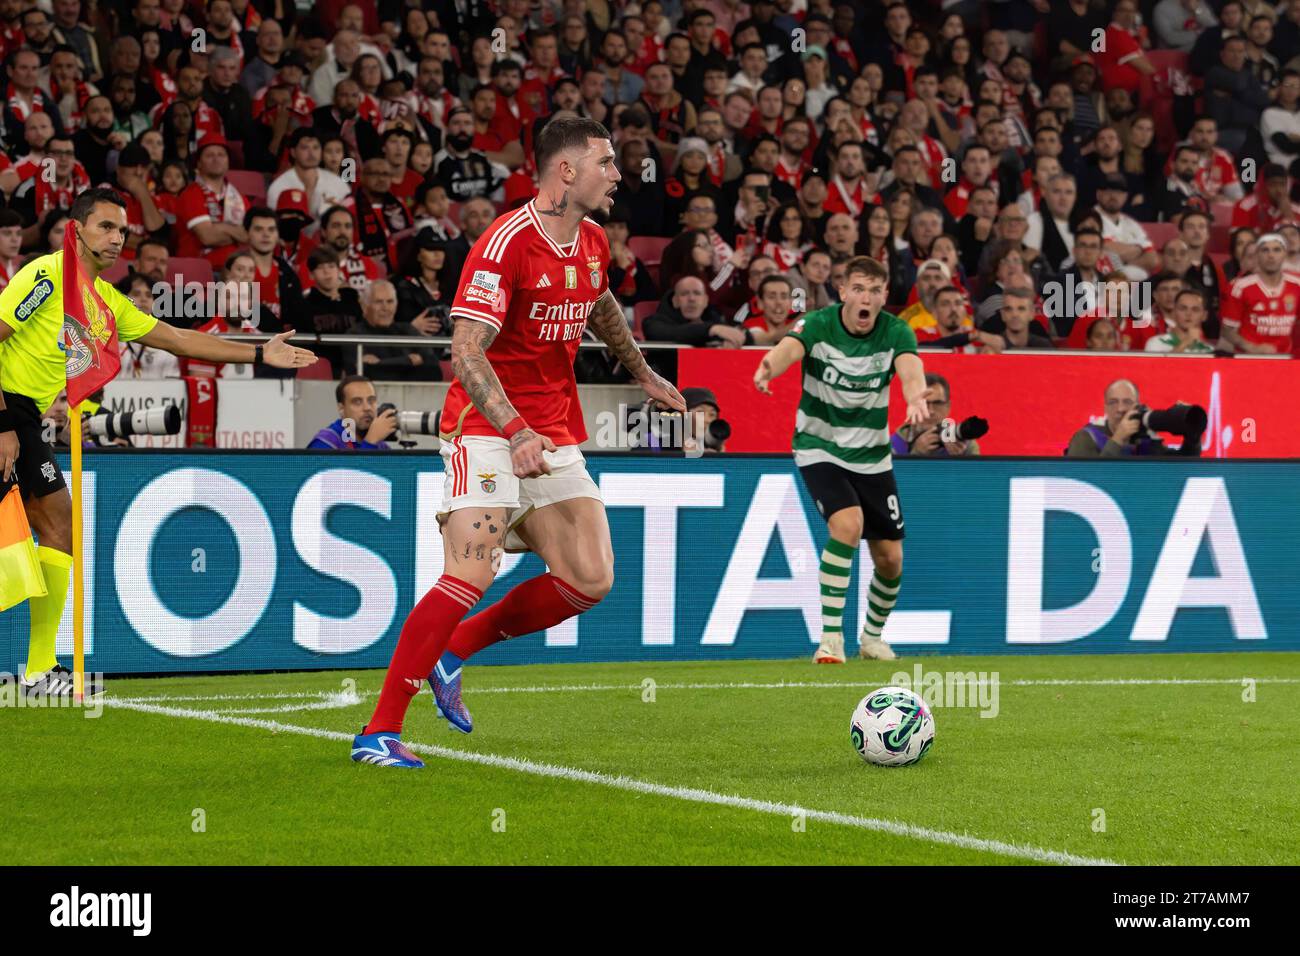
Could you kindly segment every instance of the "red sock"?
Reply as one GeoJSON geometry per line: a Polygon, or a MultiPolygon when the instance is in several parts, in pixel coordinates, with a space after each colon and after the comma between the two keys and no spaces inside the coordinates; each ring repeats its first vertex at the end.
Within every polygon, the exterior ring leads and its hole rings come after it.
{"type": "Polygon", "coordinates": [[[593,607],[600,600],[583,594],[562,580],[547,573],[518,584],[499,601],[481,612],[460,622],[445,649],[463,660],[480,650],[504,638],[545,630],[593,607]]]}
{"type": "Polygon", "coordinates": [[[456,625],[481,597],[483,593],[472,585],[444,573],[417,604],[405,621],[372,719],[365,729],[366,734],[381,731],[400,733],[410,700],[417,693],[443,651],[456,625]]]}

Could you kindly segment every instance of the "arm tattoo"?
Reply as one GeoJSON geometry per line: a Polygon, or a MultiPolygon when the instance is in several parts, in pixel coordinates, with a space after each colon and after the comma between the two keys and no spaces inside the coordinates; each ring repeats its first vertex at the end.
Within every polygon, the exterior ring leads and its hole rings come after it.
{"type": "Polygon", "coordinates": [[[518,414],[508,399],[485,353],[496,337],[498,331],[486,323],[470,319],[460,319],[455,324],[453,332],[452,353],[453,371],[464,387],[473,403],[495,429],[501,431],[518,414]]]}
{"type": "Polygon", "coordinates": [[[557,204],[552,198],[549,209],[536,208],[539,215],[554,217],[562,217],[566,212],[568,208],[568,190],[566,189],[557,204]]]}
{"type": "Polygon", "coordinates": [[[607,290],[595,304],[588,321],[594,332],[608,347],[621,364],[627,369],[634,379],[640,381],[652,375],[643,355],[632,336],[624,314],[613,293],[607,290]]]}

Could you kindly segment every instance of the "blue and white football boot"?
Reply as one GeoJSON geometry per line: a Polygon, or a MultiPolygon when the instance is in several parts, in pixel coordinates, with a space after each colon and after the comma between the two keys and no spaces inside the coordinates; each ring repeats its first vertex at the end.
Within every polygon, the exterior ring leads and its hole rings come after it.
{"type": "Polygon", "coordinates": [[[441,658],[428,678],[432,689],[438,716],[446,718],[451,727],[465,734],[471,733],[473,728],[471,715],[463,703],[461,691],[463,667],[458,665],[449,673],[441,658]]]}
{"type": "Polygon", "coordinates": [[[352,761],[409,769],[421,769],[426,765],[401,742],[399,734],[384,731],[367,734],[363,732],[354,737],[351,755],[352,761]]]}

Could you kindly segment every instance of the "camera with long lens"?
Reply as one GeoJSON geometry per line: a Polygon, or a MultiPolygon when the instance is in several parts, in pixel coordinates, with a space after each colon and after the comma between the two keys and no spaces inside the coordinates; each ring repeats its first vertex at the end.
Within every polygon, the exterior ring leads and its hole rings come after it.
{"type": "Polygon", "coordinates": [[[162,436],[179,434],[181,427],[181,414],[179,406],[168,405],[131,412],[102,412],[89,418],[86,424],[86,432],[97,441],[109,443],[136,435],[149,435],[162,436]]]}
{"type": "Polygon", "coordinates": [[[987,420],[977,416],[970,416],[962,421],[957,427],[955,434],[955,441],[962,442],[983,437],[989,430],[989,424],[987,420]]]}
{"type": "Polygon", "coordinates": [[[441,412],[397,411],[398,429],[407,434],[434,435],[438,434],[438,423],[441,412]]]}
{"type": "Polygon", "coordinates": [[[1144,405],[1138,405],[1130,414],[1130,420],[1136,420],[1141,427],[1128,440],[1135,445],[1144,437],[1156,438],[1158,432],[1166,432],[1181,436],[1187,441],[1198,441],[1207,427],[1208,417],[1206,410],[1202,406],[1183,403],[1177,403],[1168,409],[1152,409],[1144,405]]]}
{"type": "Polygon", "coordinates": [[[414,435],[438,435],[438,426],[441,415],[441,411],[399,411],[394,403],[387,402],[380,405],[377,411],[377,417],[389,411],[394,411],[397,425],[396,435],[404,436],[397,439],[397,443],[400,447],[407,448],[415,447],[416,443],[408,437],[414,435]]]}
{"type": "Polygon", "coordinates": [[[715,419],[709,425],[704,437],[703,444],[705,449],[709,451],[722,452],[724,443],[731,437],[731,427],[728,422],[722,419],[715,419]]]}

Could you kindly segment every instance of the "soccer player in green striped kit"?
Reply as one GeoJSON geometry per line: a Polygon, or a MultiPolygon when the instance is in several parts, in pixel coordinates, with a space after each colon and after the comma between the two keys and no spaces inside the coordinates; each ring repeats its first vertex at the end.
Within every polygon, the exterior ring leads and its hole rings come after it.
{"type": "Polygon", "coordinates": [[[839,303],[808,313],[763,359],[753,379],[759,391],[770,395],[769,382],[800,362],[804,384],[795,422],[792,453],[809,492],[828,525],[830,538],[821,556],[820,581],[823,628],[815,663],[844,663],[843,616],[854,554],[861,539],[866,538],[874,567],[859,654],[865,658],[892,660],[896,656],[880,635],[901,588],[904,521],[892,468],[888,414],[890,382],[897,372],[907,404],[906,423],[919,424],[928,418],[924,372],[915,336],[906,322],[883,310],[889,284],[886,268],[869,257],[856,257],[848,263],[839,303]]]}

